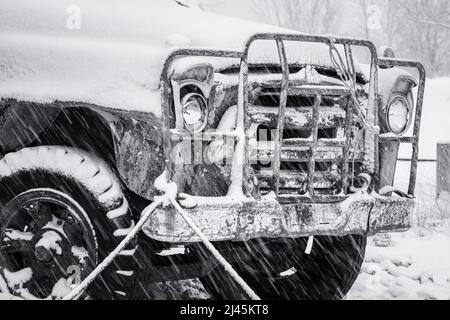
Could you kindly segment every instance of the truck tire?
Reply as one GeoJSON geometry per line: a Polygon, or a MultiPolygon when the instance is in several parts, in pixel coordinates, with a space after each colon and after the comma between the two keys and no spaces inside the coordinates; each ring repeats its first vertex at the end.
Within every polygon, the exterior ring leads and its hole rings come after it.
{"type": "MultiPolygon", "coordinates": [[[[6,155],[0,162],[0,291],[27,298],[61,298],[94,269],[120,242],[133,226],[130,209],[119,181],[106,163],[90,154],[73,148],[56,146],[40,146],[25,149],[6,155]],[[20,275],[23,277],[19,283],[9,283],[7,279],[16,278],[20,275]],[[69,278],[70,282],[60,281],[69,278]]],[[[132,242],[94,282],[83,296],[95,299],[130,299],[136,279],[136,262],[133,254],[137,251],[136,242],[132,242]]]]}
{"type": "MultiPolygon", "coordinates": [[[[359,273],[364,258],[366,243],[366,236],[351,235],[343,237],[328,237],[324,236],[314,237],[314,243],[310,255],[305,254],[307,239],[266,240],[251,260],[244,263],[234,263],[233,266],[239,274],[262,300],[338,300],[343,299],[354,283],[359,273]]],[[[200,279],[206,289],[215,299],[222,300],[249,299],[241,289],[222,268],[217,268],[210,274],[200,279]]]]}

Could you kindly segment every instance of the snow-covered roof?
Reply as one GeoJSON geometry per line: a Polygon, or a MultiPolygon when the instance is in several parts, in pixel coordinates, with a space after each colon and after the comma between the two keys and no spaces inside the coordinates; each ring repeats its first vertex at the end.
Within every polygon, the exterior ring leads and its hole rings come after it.
{"type": "MultiPolygon", "coordinates": [[[[242,50],[244,42],[253,34],[260,32],[293,32],[288,30],[266,25],[205,12],[199,9],[182,6],[172,0],[0,0],[0,97],[41,102],[50,102],[55,100],[80,101],[116,108],[160,113],[158,89],[162,63],[174,45],[242,50]],[[80,17],[78,30],[77,18],[78,12],[80,17]]],[[[292,50],[288,49],[290,62],[330,65],[327,51],[309,43],[292,50]]],[[[250,53],[250,63],[278,63],[278,58],[275,45],[266,41],[255,46],[250,53]]],[[[222,64],[232,63],[224,58],[222,64]]]]}

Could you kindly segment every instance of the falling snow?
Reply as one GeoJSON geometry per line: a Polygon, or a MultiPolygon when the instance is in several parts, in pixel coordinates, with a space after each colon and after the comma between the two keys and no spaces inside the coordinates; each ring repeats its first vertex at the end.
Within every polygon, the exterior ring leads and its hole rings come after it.
{"type": "MultiPolygon", "coordinates": [[[[207,14],[197,9],[194,14],[199,22],[194,24],[186,23],[186,10],[171,2],[167,5],[176,13],[170,18],[173,23],[168,23],[163,13],[166,5],[162,0],[158,0],[158,7],[141,1],[137,9],[127,4],[106,13],[98,7],[89,5],[89,1],[79,0],[88,8],[87,19],[97,16],[104,17],[92,23],[83,36],[68,36],[68,31],[58,25],[58,10],[70,2],[65,0],[63,5],[46,0],[47,14],[33,10],[27,18],[41,26],[39,30],[34,30],[32,22],[16,26],[0,14],[0,97],[50,103],[55,100],[82,101],[107,107],[152,112],[159,116],[161,112],[159,87],[160,83],[160,70],[165,56],[176,46],[199,46],[228,47],[239,51],[248,35],[258,31],[287,32],[283,29],[207,14]],[[104,21],[112,16],[119,22],[115,27],[104,21]],[[146,21],[147,27],[135,24],[135,20],[146,21]],[[158,23],[168,28],[155,29],[153,23],[158,23]],[[183,25],[185,34],[179,34],[177,26],[183,25]],[[155,20],[147,18],[150,13],[156,14],[155,20]],[[229,24],[229,29],[221,27],[229,24]],[[123,14],[125,8],[129,14],[123,14]],[[112,39],[113,34],[120,35],[112,39]]],[[[421,300],[450,299],[450,197],[446,193],[436,202],[435,195],[435,168],[426,163],[419,166],[419,177],[414,227],[406,233],[382,234],[369,238],[364,264],[358,278],[345,299],[417,299],[421,300]]],[[[421,158],[434,158],[436,141],[449,139],[448,119],[450,115],[450,78],[430,79],[427,85],[421,145],[421,158]]],[[[188,280],[151,284],[147,287],[153,299],[211,299],[197,278],[188,280]]],[[[8,294],[12,288],[24,297],[34,298],[24,286],[34,275],[29,267],[15,271],[0,269],[0,299],[19,299],[8,294]]],[[[54,220],[45,227],[55,230],[47,231],[35,245],[62,254],[60,233],[65,231],[54,220]]],[[[29,169],[37,164],[66,172],[70,164],[63,161],[63,153],[41,159],[37,153],[30,153],[29,169]]],[[[324,55],[311,46],[296,53],[296,57],[308,57],[306,63],[329,65],[328,52],[324,55]]],[[[274,47],[255,51],[253,62],[265,63],[279,60],[274,47]]],[[[175,197],[177,193],[177,184],[167,182],[165,172],[155,182],[157,189],[175,197]]],[[[73,289],[67,279],[61,279],[53,286],[52,297],[63,298],[73,289]]],[[[219,161],[230,151],[218,142],[211,144],[211,160],[219,161]]],[[[218,129],[229,130],[235,129],[236,108],[231,108],[218,129]]],[[[400,163],[397,168],[398,188],[405,190],[409,168],[400,163]]],[[[9,239],[30,241],[34,235],[29,232],[12,230],[5,232],[9,239]]],[[[22,15],[24,1],[3,0],[18,15],[22,15]]],[[[73,246],[71,252],[82,262],[88,255],[85,248],[73,246]]],[[[205,198],[182,195],[184,204],[194,206],[205,198]]],[[[185,247],[178,247],[170,251],[163,251],[160,255],[185,254],[185,247]]],[[[94,165],[74,174],[83,177],[99,169],[94,165]]],[[[236,77],[222,75],[220,81],[228,84],[236,82],[236,77]]],[[[124,209],[114,212],[109,218],[117,218],[129,209],[125,200],[124,209]]],[[[15,169],[16,162],[12,165],[2,164],[0,173],[15,169]]],[[[133,226],[128,229],[118,229],[113,235],[126,236],[133,226]]],[[[258,81],[274,81],[278,76],[259,76],[258,81]]],[[[213,60],[216,66],[228,66],[235,62],[229,60],[220,62],[213,60]]],[[[208,201],[235,201],[230,196],[217,199],[209,197],[208,201]]],[[[93,193],[106,181],[100,180],[90,188],[93,193]]],[[[410,157],[410,150],[401,150],[402,155],[410,157]]],[[[119,182],[112,181],[113,188],[120,189],[119,182]]],[[[302,271],[290,269],[282,275],[302,271]]],[[[18,153],[8,156],[9,160],[15,160],[18,153]]],[[[232,180],[240,181],[240,176],[233,175],[232,180]]],[[[307,76],[299,73],[296,77],[303,78],[307,76]]]]}

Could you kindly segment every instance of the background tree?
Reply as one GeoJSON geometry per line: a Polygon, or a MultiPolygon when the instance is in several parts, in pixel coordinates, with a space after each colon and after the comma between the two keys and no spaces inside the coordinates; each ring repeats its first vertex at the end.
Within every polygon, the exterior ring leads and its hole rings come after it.
{"type": "Polygon", "coordinates": [[[424,62],[428,70],[431,75],[439,75],[448,74],[450,70],[449,56],[450,48],[450,1],[446,0],[399,0],[398,17],[403,22],[395,42],[398,52],[407,57],[416,58],[424,62]]]}
{"type": "Polygon", "coordinates": [[[450,60],[448,54],[450,50],[450,0],[346,0],[342,1],[332,0],[252,0],[258,17],[260,21],[304,32],[323,34],[332,33],[338,35],[362,37],[371,40],[379,47],[385,45],[391,46],[397,52],[397,56],[420,60],[426,65],[428,72],[431,76],[450,75],[450,60]]]}
{"type": "Polygon", "coordinates": [[[262,21],[276,25],[309,33],[330,33],[337,26],[339,26],[340,12],[340,6],[338,1],[332,0],[253,0],[255,10],[262,21]]]}

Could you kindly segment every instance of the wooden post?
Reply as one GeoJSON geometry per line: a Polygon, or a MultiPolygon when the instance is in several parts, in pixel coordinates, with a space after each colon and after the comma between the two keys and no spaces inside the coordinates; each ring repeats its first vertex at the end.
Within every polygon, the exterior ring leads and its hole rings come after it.
{"type": "Polygon", "coordinates": [[[437,146],[437,166],[436,164],[437,172],[436,182],[437,194],[438,200],[440,196],[443,192],[450,192],[450,143],[438,143],[437,146]]]}

